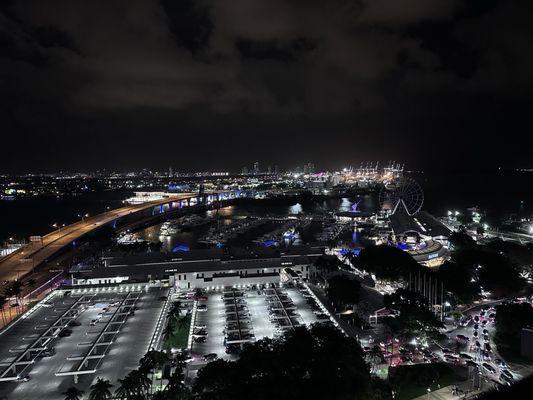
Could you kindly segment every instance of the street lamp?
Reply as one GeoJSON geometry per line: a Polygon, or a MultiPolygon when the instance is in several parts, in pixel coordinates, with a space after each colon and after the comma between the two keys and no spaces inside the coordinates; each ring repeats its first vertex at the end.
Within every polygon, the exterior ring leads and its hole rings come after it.
{"type": "Polygon", "coordinates": [[[427,399],[429,400],[430,398],[431,389],[429,388],[427,388],[427,399]]]}
{"type": "Polygon", "coordinates": [[[84,222],[85,218],[88,218],[89,216],[89,214],[87,213],[83,214],[78,214],[78,217],[81,218],[81,222],[84,222]]]}

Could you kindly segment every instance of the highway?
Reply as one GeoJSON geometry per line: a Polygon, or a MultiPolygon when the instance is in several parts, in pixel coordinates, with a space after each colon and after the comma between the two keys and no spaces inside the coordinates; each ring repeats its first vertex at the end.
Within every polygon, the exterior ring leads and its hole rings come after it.
{"type": "Polygon", "coordinates": [[[146,203],[128,206],[123,207],[92,216],[43,236],[41,242],[32,242],[13,253],[0,260],[0,282],[17,280],[54,255],[74,241],[104,225],[110,223],[127,215],[174,201],[195,197],[198,195],[190,193],[182,193],[174,196],[146,203]]]}

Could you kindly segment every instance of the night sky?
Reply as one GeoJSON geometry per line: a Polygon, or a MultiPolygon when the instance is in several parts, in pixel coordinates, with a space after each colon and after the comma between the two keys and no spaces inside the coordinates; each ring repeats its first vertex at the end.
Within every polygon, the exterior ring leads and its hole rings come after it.
{"type": "Polygon", "coordinates": [[[367,160],[402,160],[409,168],[502,167],[533,167],[528,137],[532,135],[533,54],[532,45],[531,0],[173,0],[148,1],[2,0],[0,4],[0,135],[1,139],[0,172],[152,168],[182,170],[236,170],[257,160],[265,167],[269,164],[285,168],[312,161],[321,169],[337,168],[367,160]]]}

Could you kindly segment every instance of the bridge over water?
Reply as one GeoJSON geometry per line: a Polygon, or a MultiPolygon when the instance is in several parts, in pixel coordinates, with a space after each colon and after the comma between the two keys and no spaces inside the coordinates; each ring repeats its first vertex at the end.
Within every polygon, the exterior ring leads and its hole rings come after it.
{"type": "Polygon", "coordinates": [[[43,236],[39,241],[32,242],[18,250],[0,259],[0,281],[13,281],[21,278],[43,263],[48,261],[81,239],[86,235],[104,227],[111,227],[114,231],[124,226],[129,226],[141,221],[147,221],[157,218],[163,218],[168,214],[190,207],[196,208],[206,206],[212,206],[238,198],[249,197],[255,193],[248,191],[221,191],[219,192],[207,192],[199,194],[191,193],[181,193],[158,200],[119,208],[89,217],[43,236]]]}

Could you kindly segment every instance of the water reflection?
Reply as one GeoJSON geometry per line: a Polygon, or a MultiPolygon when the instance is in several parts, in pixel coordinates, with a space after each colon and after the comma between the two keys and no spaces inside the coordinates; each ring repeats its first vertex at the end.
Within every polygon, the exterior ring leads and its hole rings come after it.
{"type": "MultiPolygon", "coordinates": [[[[162,243],[162,250],[169,252],[178,246],[186,246],[192,249],[206,248],[207,246],[196,241],[206,234],[210,227],[217,226],[221,227],[230,224],[238,219],[250,216],[278,216],[303,214],[308,215],[324,215],[324,213],[350,211],[354,201],[359,203],[358,209],[362,211],[371,211],[374,207],[373,196],[363,196],[356,199],[343,198],[322,200],[311,202],[298,203],[291,205],[285,205],[277,204],[265,206],[264,204],[251,204],[225,207],[218,210],[210,210],[199,214],[200,217],[211,218],[212,223],[186,230],[180,230],[170,235],[160,235],[161,223],[144,229],[134,235],[140,239],[162,243]]],[[[315,241],[314,235],[321,231],[322,227],[320,222],[313,222],[306,228],[298,231],[296,236],[290,240],[295,244],[300,244],[315,241]]],[[[260,228],[247,233],[228,243],[232,245],[246,245],[263,234],[275,229],[277,225],[269,223],[260,228]]],[[[346,240],[351,240],[354,244],[358,244],[358,235],[355,231],[346,233],[346,240]]]]}

